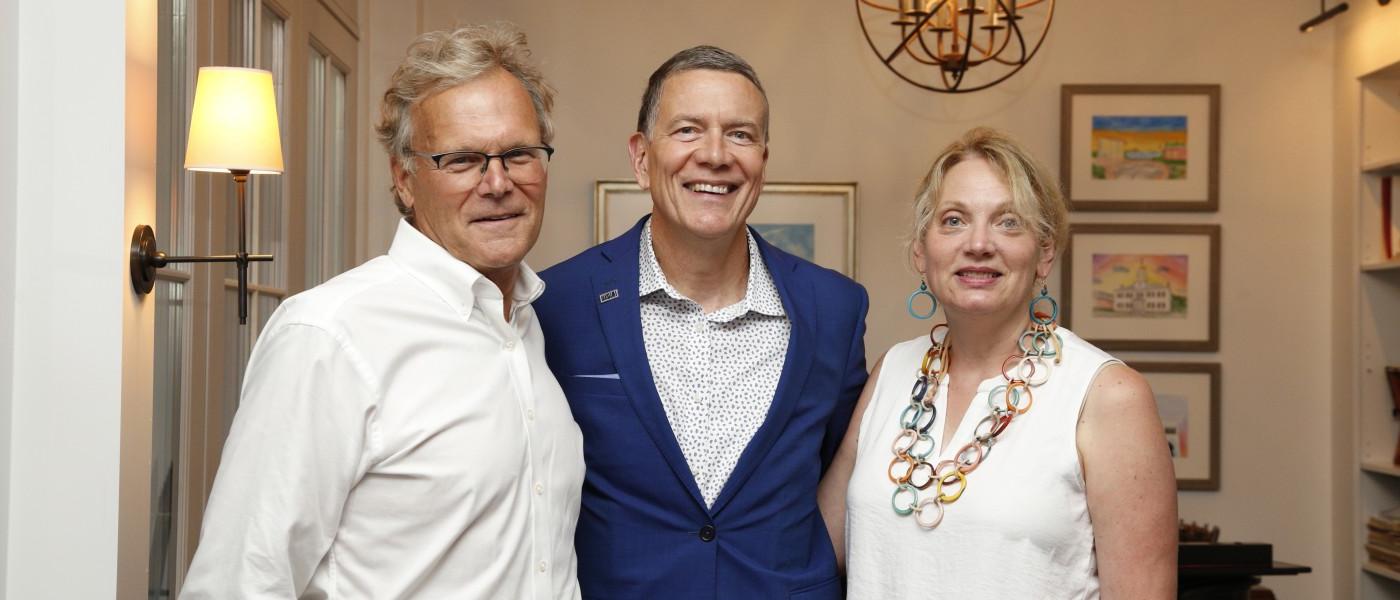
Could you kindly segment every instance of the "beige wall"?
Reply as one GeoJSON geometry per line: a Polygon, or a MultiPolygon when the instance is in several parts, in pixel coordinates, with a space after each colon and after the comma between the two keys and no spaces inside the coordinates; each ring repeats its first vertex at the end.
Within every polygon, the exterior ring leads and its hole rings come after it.
{"type": "MultiPolygon", "coordinates": [[[[1327,283],[1331,264],[1332,120],[1333,41],[1329,30],[1302,36],[1296,29],[1312,7],[1265,2],[1131,2],[1087,0],[1059,4],[1050,38],[1031,66],[999,87],[967,96],[936,95],[902,83],[878,64],[859,33],[851,2],[747,1],[476,2],[425,0],[416,3],[374,1],[369,12],[369,106],[376,106],[388,74],[413,32],[501,18],[521,24],[558,91],[557,134],[545,231],[529,262],[548,267],[591,243],[593,180],[630,176],[625,149],[646,77],[668,55],[691,44],[712,43],[736,51],[753,63],[767,86],[773,110],[770,181],[858,181],[857,277],[871,292],[867,347],[873,359],[892,343],[918,335],[925,326],[904,315],[903,300],[915,283],[896,239],[904,234],[911,194],[935,152],[970,125],[1003,127],[1021,139],[1051,167],[1058,167],[1059,85],[1067,83],[1218,83],[1223,86],[1221,211],[1217,214],[1153,215],[1077,214],[1080,222],[1222,223],[1222,351],[1212,354],[1124,353],[1124,359],[1219,361],[1224,365],[1222,490],[1181,494],[1181,516],[1220,525],[1229,540],[1273,542],[1277,558],[1312,565],[1315,574],[1269,581],[1282,598],[1324,598],[1332,595],[1332,509],[1338,499],[1318,490],[1330,483],[1335,430],[1327,425],[1332,365],[1329,361],[1332,296],[1327,283]]],[[[384,154],[372,147],[367,175],[369,255],[383,251],[393,230],[384,154]]]]}

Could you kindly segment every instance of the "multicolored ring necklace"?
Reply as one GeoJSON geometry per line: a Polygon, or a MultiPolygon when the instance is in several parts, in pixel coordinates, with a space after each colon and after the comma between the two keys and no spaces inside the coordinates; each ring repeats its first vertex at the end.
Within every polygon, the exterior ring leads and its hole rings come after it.
{"type": "Polygon", "coordinates": [[[918,369],[908,405],[899,416],[900,431],[892,443],[893,459],[887,468],[887,476],[896,486],[891,498],[892,508],[897,516],[912,516],[918,525],[932,530],[942,522],[946,505],[956,502],[966,489],[968,476],[990,455],[993,446],[1015,417],[1029,411],[1033,403],[1032,390],[1048,381],[1051,366],[1047,359],[1058,365],[1063,357],[1063,342],[1058,333],[1058,305],[1043,284],[1040,293],[1029,305],[1030,326],[1017,338],[1019,354],[1012,354],[1002,364],[1003,383],[989,391],[987,401],[991,412],[974,427],[974,439],[959,449],[953,457],[933,464],[926,460],[934,452],[935,444],[928,432],[936,420],[937,411],[934,402],[939,387],[946,382],[952,358],[949,331],[946,323],[935,324],[929,332],[930,346],[918,369]],[[1036,306],[1048,302],[1049,313],[1037,311],[1036,306]],[[932,494],[920,497],[920,492],[933,488],[932,494]],[[956,486],[956,491],[944,490],[956,486]]]}

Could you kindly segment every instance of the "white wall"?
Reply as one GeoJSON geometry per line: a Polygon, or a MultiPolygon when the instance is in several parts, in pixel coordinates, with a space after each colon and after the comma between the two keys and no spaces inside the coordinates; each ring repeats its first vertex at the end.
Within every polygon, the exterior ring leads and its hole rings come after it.
{"type": "Polygon", "coordinates": [[[19,248],[0,257],[0,277],[13,272],[15,284],[0,298],[3,383],[0,440],[7,442],[5,569],[4,593],[7,598],[104,598],[137,596],[118,593],[118,498],[125,500],[120,480],[124,384],[131,403],[140,404],[142,392],[123,371],[124,329],[143,309],[135,308],[125,265],[130,233],[125,219],[141,216],[128,208],[124,193],[128,167],[125,128],[127,2],[19,0],[3,4],[0,32],[7,50],[2,54],[0,118],[0,172],[4,181],[2,204],[15,207],[0,232],[5,248],[19,248]]]}
{"type": "MultiPolygon", "coordinates": [[[[18,60],[18,4],[6,1],[0,3],[0,282],[13,282],[17,260],[16,223],[18,147],[18,60]]],[[[11,442],[11,421],[15,311],[15,284],[0,285],[0,541],[8,540],[11,442]]],[[[0,543],[0,590],[6,589],[7,573],[7,543],[0,543]]]]}
{"type": "MultiPolygon", "coordinates": [[[[897,239],[905,232],[909,200],[928,163],[940,148],[971,125],[986,124],[1011,131],[1052,167],[1059,164],[1059,90],[1066,83],[1218,83],[1223,87],[1220,213],[1216,214],[1150,215],[1078,214],[1079,222],[1221,223],[1223,227],[1221,352],[1215,353],[1123,353],[1127,359],[1218,361],[1223,365],[1222,490],[1181,494],[1181,517],[1220,525],[1228,540],[1273,542],[1278,559],[1312,565],[1314,574],[1268,581],[1281,597],[1322,598],[1332,595],[1332,512],[1335,499],[1317,491],[1331,469],[1334,429],[1328,426],[1330,315],[1331,182],[1333,41],[1330,35],[1299,35],[1297,28],[1314,7],[1256,0],[1237,2],[1130,2],[1091,0],[1058,3],[1052,34],[1032,65],[999,87],[966,96],[935,95],[902,83],[875,61],[856,24],[851,2],[713,0],[705,3],[622,0],[600,3],[544,1],[510,3],[423,0],[416,14],[399,3],[375,2],[376,15],[395,7],[391,26],[368,18],[375,41],[373,68],[396,61],[413,31],[498,19],[520,23],[559,93],[555,117],[558,132],[545,227],[529,262],[542,268],[569,256],[591,243],[593,180],[630,176],[625,149],[647,75],[671,53],[697,43],[712,43],[736,51],[755,65],[770,94],[773,121],[769,181],[859,181],[858,278],[872,293],[867,348],[872,356],[925,328],[903,316],[903,299],[917,280],[907,271],[897,239]],[[1289,339],[1308,350],[1280,352],[1289,339]]],[[[369,202],[387,202],[382,150],[370,151],[369,202]]],[[[371,71],[369,104],[376,105],[389,71],[371,71]]],[[[389,220],[367,225],[371,231],[389,232],[389,220]]]]}

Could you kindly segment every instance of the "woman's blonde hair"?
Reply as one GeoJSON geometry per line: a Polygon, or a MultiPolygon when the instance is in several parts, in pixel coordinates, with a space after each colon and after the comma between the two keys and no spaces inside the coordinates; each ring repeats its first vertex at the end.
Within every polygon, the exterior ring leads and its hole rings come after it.
{"type": "Polygon", "coordinates": [[[1055,176],[1034,158],[1013,138],[995,129],[979,127],[968,131],[962,137],[945,148],[936,159],[922,182],[915,198],[913,228],[907,249],[911,258],[914,244],[921,243],[942,200],[941,194],[946,175],[955,165],[974,158],[983,158],[999,175],[1011,193],[1012,210],[1031,230],[1042,247],[1063,248],[1068,236],[1068,205],[1055,176]]]}

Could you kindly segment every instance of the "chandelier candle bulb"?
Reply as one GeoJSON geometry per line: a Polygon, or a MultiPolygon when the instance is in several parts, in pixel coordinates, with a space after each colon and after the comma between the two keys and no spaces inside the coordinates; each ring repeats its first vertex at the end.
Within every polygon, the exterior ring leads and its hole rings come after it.
{"type": "Polygon", "coordinates": [[[978,0],[956,1],[892,0],[894,4],[882,4],[880,0],[855,0],[859,24],[871,49],[886,67],[899,78],[920,88],[943,93],[966,93],[988,88],[1008,79],[1031,61],[1045,40],[1053,18],[1055,0],[978,0]],[[884,12],[893,13],[896,19],[890,26],[884,12]]]}

